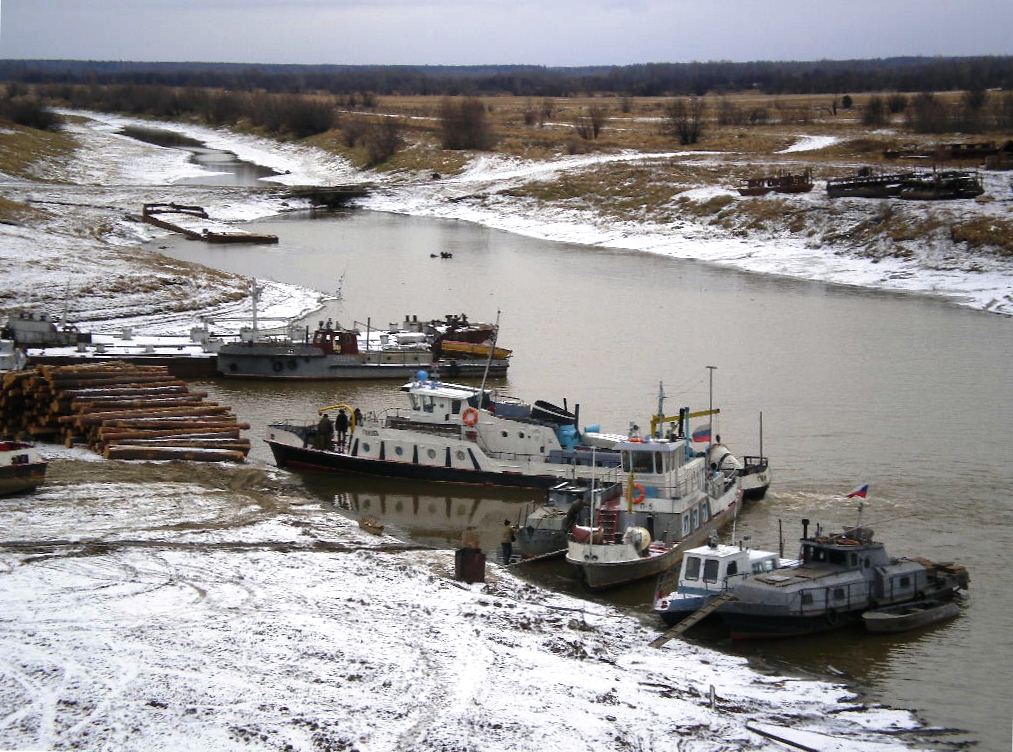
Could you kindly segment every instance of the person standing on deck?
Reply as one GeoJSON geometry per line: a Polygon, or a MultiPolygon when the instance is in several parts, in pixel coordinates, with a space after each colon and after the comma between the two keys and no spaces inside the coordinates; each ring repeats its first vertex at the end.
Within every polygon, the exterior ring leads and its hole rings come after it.
{"type": "Polygon", "coordinates": [[[322,450],[332,450],[333,425],[329,416],[324,412],[318,423],[316,441],[316,448],[322,450]]]}
{"type": "Polygon", "coordinates": [[[501,548],[503,564],[505,565],[510,563],[512,556],[512,544],[515,539],[515,527],[510,523],[509,519],[505,519],[501,540],[501,548]]]}
{"type": "Polygon", "coordinates": [[[343,449],[346,442],[349,423],[349,419],[344,409],[342,407],[339,411],[335,421],[335,428],[337,435],[338,448],[343,449]]]}

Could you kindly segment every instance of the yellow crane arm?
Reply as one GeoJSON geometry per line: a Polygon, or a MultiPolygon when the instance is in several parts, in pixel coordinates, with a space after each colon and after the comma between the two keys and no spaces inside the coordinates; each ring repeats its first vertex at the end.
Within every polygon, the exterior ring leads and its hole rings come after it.
{"type": "Polygon", "coordinates": [[[348,413],[350,429],[354,431],[356,424],[354,408],[352,406],[345,403],[336,403],[336,404],[325,406],[318,409],[318,414],[322,415],[327,412],[341,409],[345,409],[348,413]]]}
{"type": "MultiPolygon", "coordinates": [[[[679,422],[679,415],[669,416],[664,416],[654,415],[651,419],[650,435],[654,436],[659,425],[666,422],[679,422]]],[[[686,416],[689,418],[706,417],[705,416],[720,414],[720,408],[713,409],[691,412],[686,416]]]]}

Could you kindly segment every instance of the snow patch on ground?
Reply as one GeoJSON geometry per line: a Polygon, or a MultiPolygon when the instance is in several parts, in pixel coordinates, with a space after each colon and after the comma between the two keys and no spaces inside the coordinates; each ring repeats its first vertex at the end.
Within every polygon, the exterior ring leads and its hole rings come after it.
{"type": "Polygon", "coordinates": [[[110,149],[116,155],[113,161],[123,163],[125,153],[140,160],[137,164],[125,163],[121,169],[110,172],[106,163],[109,159],[106,151],[101,151],[103,158],[83,160],[92,164],[89,174],[95,183],[104,184],[121,179],[135,185],[173,183],[185,178],[213,173],[189,162],[189,153],[178,149],[158,147],[142,143],[118,133],[123,127],[130,126],[168,130],[205,143],[209,148],[232,152],[240,159],[270,168],[281,174],[261,179],[266,183],[290,185],[329,185],[362,182],[365,177],[345,160],[316,148],[293,144],[192,124],[141,119],[91,111],[62,111],[66,114],[88,117],[91,122],[72,125],[72,131],[77,135],[87,135],[84,141],[89,149],[110,149]]]}
{"type": "Polygon", "coordinates": [[[801,137],[794,143],[788,147],[777,152],[775,152],[780,154],[813,151],[825,148],[841,141],[841,137],[822,135],[808,135],[801,137]]]}

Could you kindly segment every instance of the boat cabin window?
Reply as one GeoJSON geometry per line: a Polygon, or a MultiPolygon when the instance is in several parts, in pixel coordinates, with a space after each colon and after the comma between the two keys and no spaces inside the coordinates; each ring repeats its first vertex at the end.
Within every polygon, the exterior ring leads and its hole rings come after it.
{"type": "Polygon", "coordinates": [[[659,452],[655,454],[655,473],[660,474],[664,473],[666,469],[664,465],[664,455],[659,452]]]}
{"type": "Polygon", "coordinates": [[[654,455],[661,453],[657,453],[642,451],[622,451],[622,464],[623,470],[627,472],[646,473],[655,473],[655,462],[654,455]]]}
{"type": "Polygon", "coordinates": [[[899,587],[904,588],[909,588],[911,584],[910,577],[906,576],[900,578],[899,587]]]}
{"type": "Polygon", "coordinates": [[[850,566],[857,566],[858,564],[858,558],[857,554],[853,553],[849,554],[850,566]]]}
{"type": "Polygon", "coordinates": [[[451,412],[456,415],[460,413],[461,409],[461,400],[455,398],[452,402],[451,412]]]}
{"type": "Polygon", "coordinates": [[[731,561],[728,565],[726,574],[730,577],[738,574],[738,569],[736,561],[731,561]]]}
{"type": "Polygon", "coordinates": [[[812,604],[813,600],[812,594],[808,592],[801,593],[801,605],[808,605],[812,604]]]}
{"type": "Polygon", "coordinates": [[[700,567],[700,558],[693,556],[686,558],[685,579],[690,580],[695,580],[699,579],[700,567]]]}
{"type": "Polygon", "coordinates": [[[413,410],[420,410],[419,400],[415,394],[409,394],[410,403],[413,410]]]}
{"type": "Polygon", "coordinates": [[[829,563],[839,565],[847,565],[847,553],[842,551],[834,550],[831,549],[827,551],[829,563]]]}
{"type": "Polygon", "coordinates": [[[430,412],[430,413],[434,411],[434,402],[431,396],[423,396],[422,399],[422,408],[424,412],[430,412]]]}
{"type": "Polygon", "coordinates": [[[833,596],[834,600],[845,600],[845,592],[843,588],[835,588],[833,592],[833,596]]]}
{"type": "Polygon", "coordinates": [[[719,566],[719,561],[712,559],[705,561],[704,568],[704,573],[703,578],[705,582],[715,582],[718,580],[719,566]]]}

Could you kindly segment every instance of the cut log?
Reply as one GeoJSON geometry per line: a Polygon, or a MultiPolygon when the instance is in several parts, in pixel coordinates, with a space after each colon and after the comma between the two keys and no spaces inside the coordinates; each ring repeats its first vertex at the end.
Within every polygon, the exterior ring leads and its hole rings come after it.
{"type": "Polygon", "coordinates": [[[203,398],[197,397],[178,397],[175,398],[139,399],[123,400],[105,400],[95,401],[83,399],[75,399],[70,404],[70,408],[79,414],[105,411],[135,409],[150,407],[155,408],[190,407],[200,405],[218,407],[218,402],[203,402],[203,398]]]}
{"type": "Polygon", "coordinates": [[[247,422],[237,422],[235,416],[225,415],[217,415],[202,419],[191,417],[170,417],[128,418],[109,420],[103,425],[107,427],[165,429],[180,427],[190,429],[198,428],[209,429],[213,426],[229,429],[236,428],[247,430],[251,427],[247,422]]]}
{"type": "Polygon", "coordinates": [[[129,460],[180,460],[217,462],[221,461],[241,463],[245,461],[245,455],[239,451],[212,449],[202,449],[178,447],[147,447],[111,446],[104,449],[103,456],[108,459],[129,460]]]}
{"type": "Polygon", "coordinates": [[[117,440],[166,437],[187,438],[213,438],[234,439],[239,437],[240,432],[238,428],[231,430],[207,431],[188,431],[181,433],[181,429],[153,430],[124,430],[101,427],[97,432],[99,441],[113,442],[117,440]]]}
{"type": "Polygon", "coordinates": [[[161,437],[154,439],[129,439],[115,440],[106,442],[106,446],[173,447],[212,448],[242,451],[245,455],[250,449],[250,441],[244,439],[240,440],[232,439],[190,439],[161,437]]]}
{"type": "Polygon", "coordinates": [[[157,386],[147,387],[141,386],[139,387],[99,387],[63,390],[62,396],[70,398],[91,397],[124,397],[131,398],[135,397],[184,395],[206,397],[208,392],[196,391],[191,391],[185,386],[157,386]]]}
{"type": "Polygon", "coordinates": [[[208,418],[225,416],[232,409],[228,407],[197,406],[191,407],[156,409],[140,409],[99,412],[62,416],[58,419],[61,424],[74,424],[83,426],[97,424],[109,420],[117,420],[135,418],[145,418],[149,419],[179,417],[208,418]]]}

